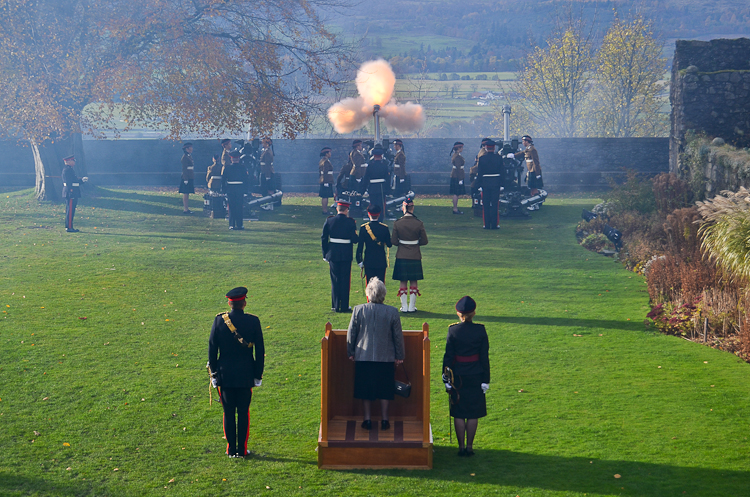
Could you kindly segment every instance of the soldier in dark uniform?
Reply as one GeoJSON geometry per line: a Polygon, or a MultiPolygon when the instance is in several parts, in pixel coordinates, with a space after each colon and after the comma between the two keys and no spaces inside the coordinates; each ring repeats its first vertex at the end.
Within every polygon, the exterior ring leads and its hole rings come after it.
{"type": "Polygon", "coordinates": [[[261,171],[260,186],[262,194],[272,195],[275,191],[274,182],[274,167],[273,169],[274,155],[272,141],[270,137],[265,137],[262,141],[263,147],[260,153],[260,169],[261,171]]]}
{"type": "Polygon", "coordinates": [[[464,214],[458,208],[458,197],[465,194],[465,187],[464,183],[465,177],[465,161],[462,154],[464,144],[461,142],[455,142],[451,152],[451,160],[452,166],[450,178],[450,188],[449,192],[453,197],[453,214],[464,214]]]}
{"type": "Polygon", "coordinates": [[[257,316],[243,313],[246,303],[247,287],[237,287],[226,294],[231,311],[218,314],[214,320],[210,334],[208,352],[208,364],[212,385],[218,388],[222,406],[224,411],[223,422],[225,437],[227,441],[227,456],[232,457],[243,457],[249,454],[247,450],[247,442],[249,434],[249,408],[252,396],[252,387],[261,387],[264,368],[265,349],[260,321],[257,316]],[[238,419],[235,424],[235,412],[238,419]]]}
{"type": "Polygon", "coordinates": [[[328,217],[321,236],[323,258],[329,263],[332,293],[332,311],[339,312],[350,312],[349,297],[351,278],[351,264],[353,257],[353,244],[358,240],[356,222],[348,216],[350,203],[339,200],[337,204],[337,215],[328,217]]]}
{"type": "Polygon", "coordinates": [[[183,214],[193,214],[189,209],[189,194],[195,194],[194,183],[194,162],[192,156],[193,144],[189,142],[182,145],[183,155],[181,159],[182,170],[181,179],[179,187],[179,193],[183,194],[183,214]]]}
{"type": "Polygon", "coordinates": [[[487,153],[481,156],[478,161],[477,176],[477,183],[482,192],[483,214],[483,219],[484,229],[498,229],[499,217],[498,203],[502,179],[501,175],[503,171],[502,157],[494,153],[495,141],[489,140],[485,146],[487,153]]]}
{"type": "Polygon", "coordinates": [[[396,196],[404,195],[410,191],[410,182],[406,173],[405,166],[405,152],[402,140],[397,139],[393,142],[396,152],[394,159],[395,193],[396,196]]]}
{"type": "Polygon", "coordinates": [[[480,149],[475,157],[475,161],[469,172],[471,184],[472,208],[474,212],[474,216],[478,217],[482,215],[482,196],[479,190],[477,171],[478,169],[478,162],[479,158],[487,153],[485,146],[489,138],[484,138],[481,142],[480,149]]]}
{"type": "MultiPolygon", "coordinates": [[[[384,150],[380,144],[376,144],[373,149],[373,158],[366,167],[365,174],[362,179],[362,189],[368,191],[370,204],[378,205],[381,213],[384,209],[386,204],[386,197],[388,185],[387,181],[388,175],[388,164],[383,158],[384,150]]],[[[380,212],[376,220],[380,219],[380,212]]]]}
{"type": "Polygon", "coordinates": [[[489,388],[490,378],[489,346],[487,333],[483,324],[473,323],[476,306],[475,301],[468,295],[457,301],[455,308],[461,322],[449,326],[443,363],[443,380],[451,398],[450,414],[454,419],[459,448],[458,456],[474,456],[473,441],[478,427],[478,419],[487,415],[485,394],[489,388]]]}
{"type": "Polygon", "coordinates": [[[319,172],[320,176],[319,181],[320,185],[319,192],[319,196],[321,200],[322,213],[328,215],[328,199],[333,197],[333,167],[330,161],[331,153],[331,147],[325,147],[320,151],[319,172]]]}
{"type": "Polygon", "coordinates": [[[219,155],[214,155],[212,159],[212,164],[208,167],[207,172],[206,179],[208,188],[213,192],[218,193],[222,193],[222,176],[221,174],[222,166],[219,161],[219,155]]]}
{"type": "Polygon", "coordinates": [[[391,247],[392,243],[389,229],[386,225],[376,220],[381,212],[381,206],[371,203],[367,210],[370,221],[361,225],[358,238],[359,240],[356,253],[356,259],[360,268],[364,268],[367,284],[373,276],[378,278],[382,281],[385,281],[385,275],[388,264],[388,259],[386,247],[391,247]]]}
{"type": "Polygon", "coordinates": [[[65,226],[67,232],[75,233],[80,231],[73,228],[73,220],[78,200],[81,196],[80,189],[80,183],[88,181],[88,177],[83,177],[79,179],[76,174],[74,169],[75,163],[75,157],[72,155],[63,159],[64,165],[62,172],[62,183],[63,181],[62,197],[65,201],[66,210],[65,215],[65,226]]]}
{"type": "Polygon", "coordinates": [[[221,140],[222,152],[221,151],[220,161],[223,169],[231,164],[231,151],[232,147],[231,140],[227,138],[221,140]]]}
{"type": "Polygon", "coordinates": [[[229,166],[225,166],[222,170],[223,189],[227,196],[229,212],[229,230],[244,230],[243,221],[244,196],[247,191],[248,183],[249,179],[247,171],[240,163],[240,154],[237,152],[232,152],[229,156],[231,161],[229,166]]]}

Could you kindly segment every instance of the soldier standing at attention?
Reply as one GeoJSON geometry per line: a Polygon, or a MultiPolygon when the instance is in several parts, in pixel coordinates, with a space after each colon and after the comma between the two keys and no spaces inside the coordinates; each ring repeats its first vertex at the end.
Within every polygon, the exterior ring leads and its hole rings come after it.
{"type": "Polygon", "coordinates": [[[247,191],[249,179],[247,171],[240,163],[240,156],[239,152],[232,152],[229,156],[231,161],[229,165],[224,167],[222,171],[223,188],[227,195],[227,199],[229,211],[229,230],[244,230],[243,221],[244,196],[247,191]]]}
{"type": "Polygon", "coordinates": [[[394,223],[391,239],[393,245],[398,247],[393,275],[393,279],[400,281],[400,288],[398,294],[401,300],[401,312],[416,312],[416,298],[421,295],[418,289],[418,280],[424,279],[421,262],[422,257],[420,247],[429,243],[423,223],[413,215],[414,206],[412,198],[407,198],[402,205],[404,216],[394,223]],[[409,299],[407,307],[407,294],[409,294],[409,299]],[[407,281],[410,285],[407,291],[407,281]]]}
{"type": "Polygon", "coordinates": [[[449,193],[453,196],[453,214],[464,214],[458,208],[458,197],[465,194],[465,184],[464,186],[465,172],[464,168],[465,164],[465,161],[461,154],[463,150],[463,142],[455,142],[452,149],[452,155],[451,159],[452,167],[450,179],[450,189],[449,193]]]}
{"type": "MultiPolygon", "coordinates": [[[[366,171],[367,166],[367,162],[362,152],[363,145],[361,140],[355,140],[353,143],[354,150],[350,154],[349,159],[352,166],[349,175],[354,178],[357,184],[354,188],[358,191],[361,191],[359,186],[366,171]]],[[[350,190],[352,189],[352,185],[350,184],[350,190]]]]}
{"type": "Polygon", "coordinates": [[[266,137],[262,139],[263,147],[259,158],[261,172],[260,185],[262,193],[270,195],[274,193],[275,189],[273,180],[274,172],[273,166],[274,155],[271,137],[266,137]]]}
{"type": "Polygon", "coordinates": [[[222,178],[221,171],[222,167],[219,162],[219,155],[214,155],[212,159],[212,164],[208,167],[207,172],[206,179],[208,188],[212,191],[217,193],[221,193],[222,187],[222,178]]]}
{"type": "Polygon", "coordinates": [[[182,145],[183,151],[183,155],[181,159],[182,171],[179,192],[183,194],[183,214],[193,214],[189,209],[189,194],[195,194],[194,183],[194,162],[192,156],[193,144],[189,142],[182,145]]]}
{"type": "Polygon", "coordinates": [[[385,275],[388,264],[388,259],[386,251],[386,247],[392,247],[390,231],[386,225],[376,220],[381,212],[381,206],[371,203],[367,210],[370,221],[361,225],[358,238],[359,240],[356,252],[356,259],[359,267],[364,269],[367,284],[374,277],[378,277],[381,281],[385,281],[385,275]]]}
{"type": "Polygon", "coordinates": [[[323,257],[329,264],[332,294],[332,311],[339,312],[350,312],[349,297],[351,278],[351,264],[353,257],[353,245],[358,239],[356,222],[348,216],[350,203],[341,200],[337,201],[337,215],[329,217],[324,225],[321,238],[323,257]]]}
{"type": "Polygon", "coordinates": [[[406,181],[407,177],[405,169],[405,153],[402,140],[398,139],[393,141],[396,152],[394,159],[394,174],[396,179],[395,182],[395,195],[400,196],[408,193],[410,186],[406,181]]]}
{"type": "Polygon", "coordinates": [[[328,215],[328,199],[333,197],[333,167],[330,161],[331,153],[331,147],[324,147],[320,153],[319,169],[320,177],[319,181],[320,185],[319,192],[319,196],[321,200],[322,213],[328,215]]]}
{"type": "Polygon", "coordinates": [[[494,153],[495,141],[489,140],[485,146],[487,153],[480,157],[478,161],[477,179],[478,185],[482,189],[483,219],[484,229],[498,229],[499,219],[499,214],[498,205],[500,190],[502,183],[502,157],[494,153]]]}
{"type": "Polygon", "coordinates": [[[76,174],[74,169],[75,163],[75,157],[73,155],[63,158],[64,166],[62,172],[62,180],[63,184],[62,197],[65,201],[66,210],[65,215],[65,223],[66,231],[70,233],[76,233],[80,231],[73,228],[73,220],[78,200],[81,196],[80,189],[80,183],[88,181],[88,177],[83,177],[79,179],[76,174]]]}
{"type": "Polygon", "coordinates": [[[482,208],[481,193],[479,190],[479,183],[477,174],[479,158],[487,153],[485,146],[489,138],[484,138],[481,142],[480,149],[475,157],[475,161],[469,172],[471,184],[472,207],[475,217],[478,217],[482,208]]]}
{"type": "MultiPolygon", "coordinates": [[[[373,158],[366,167],[366,171],[361,183],[362,189],[368,191],[370,203],[380,207],[380,212],[384,210],[386,203],[385,197],[387,192],[388,164],[383,158],[384,150],[380,144],[376,144],[373,149],[373,158]]],[[[379,213],[375,220],[379,220],[379,213]]]]}
{"type": "Polygon", "coordinates": [[[222,152],[220,157],[221,167],[222,165],[222,170],[228,166],[232,164],[231,157],[231,147],[232,149],[231,139],[226,138],[221,140],[222,152]]]}
{"type": "Polygon", "coordinates": [[[261,325],[257,316],[245,313],[247,287],[236,287],[226,294],[231,311],[218,314],[214,320],[210,334],[208,352],[208,366],[212,385],[218,389],[224,413],[223,418],[224,433],[227,441],[227,456],[232,457],[243,457],[249,454],[247,447],[249,432],[249,408],[252,396],[252,387],[261,387],[264,368],[265,350],[261,325]],[[235,423],[235,413],[238,419],[235,423]]]}
{"type": "MultiPolygon", "coordinates": [[[[537,189],[543,187],[542,173],[540,165],[538,153],[535,147],[534,147],[532,138],[528,135],[524,135],[522,138],[522,143],[525,148],[524,151],[513,154],[514,158],[518,155],[523,155],[527,166],[527,184],[530,189],[537,189]]],[[[536,209],[539,209],[539,204],[536,204],[536,209]]]]}

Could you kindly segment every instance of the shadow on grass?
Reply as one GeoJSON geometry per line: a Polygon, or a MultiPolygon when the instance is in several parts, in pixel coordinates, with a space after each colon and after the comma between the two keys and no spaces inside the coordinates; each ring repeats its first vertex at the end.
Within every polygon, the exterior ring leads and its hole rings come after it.
{"type": "MultiPolygon", "coordinates": [[[[630,322],[590,319],[584,319],[557,317],[531,316],[494,316],[482,314],[476,317],[476,322],[484,324],[489,322],[493,323],[510,324],[516,324],[525,326],[548,327],[554,328],[558,327],[593,328],[623,330],[640,330],[643,326],[636,322],[630,322]]],[[[421,320],[429,322],[430,319],[441,319],[459,321],[455,313],[437,313],[419,310],[416,314],[402,314],[402,317],[414,317],[421,320]]]]}
{"type": "MultiPolygon", "coordinates": [[[[74,496],[101,495],[105,492],[100,488],[96,488],[87,482],[79,481],[64,482],[56,481],[52,481],[42,478],[31,478],[8,473],[4,472],[0,472],[0,495],[21,495],[52,496],[56,497],[63,496],[74,496]]],[[[107,488],[106,495],[119,495],[119,494],[107,488]]]]}
{"type": "MultiPolygon", "coordinates": [[[[476,484],[526,488],[594,495],[628,494],[646,497],[672,495],[729,496],[747,495],[750,484],[750,472],[744,471],[682,466],[623,460],[606,460],[583,457],[571,457],[531,454],[500,450],[476,449],[476,455],[471,458],[459,458],[455,447],[435,447],[433,471],[408,471],[409,478],[416,480],[432,480],[449,481],[461,484],[476,484]]],[[[351,471],[366,474],[372,471],[351,471]]],[[[392,470],[393,475],[404,473],[392,470]]]]}

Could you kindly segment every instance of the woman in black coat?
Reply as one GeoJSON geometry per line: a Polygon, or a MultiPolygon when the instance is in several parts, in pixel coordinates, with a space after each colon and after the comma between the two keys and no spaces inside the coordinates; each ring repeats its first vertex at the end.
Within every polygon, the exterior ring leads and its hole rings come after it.
{"type": "Polygon", "coordinates": [[[484,325],[473,322],[476,306],[475,300],[466,295],[456,303],[457,314],[461,321],[449,327],[443,361],[443,380],[451,398],[450,414],[454,419],[459,448],[459,456],[474,456],[473,443],[478,425],[478,419],[487,415],[485,395],[489,387],[490,378],[489,349],[488,337],[484,325]]]}

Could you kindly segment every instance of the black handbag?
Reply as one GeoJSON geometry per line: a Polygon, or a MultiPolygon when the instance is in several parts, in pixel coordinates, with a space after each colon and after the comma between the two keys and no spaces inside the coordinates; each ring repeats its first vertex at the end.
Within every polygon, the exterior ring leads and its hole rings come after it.
{"type": "Polygon", "coordinates": [[[405,398],[408,398],[410,395],[412,386],[405,368],[402,362],[402,366],[406,377],[406,382],[398,381],[400,380],[395,380],[395,394],[405,398]]]}

